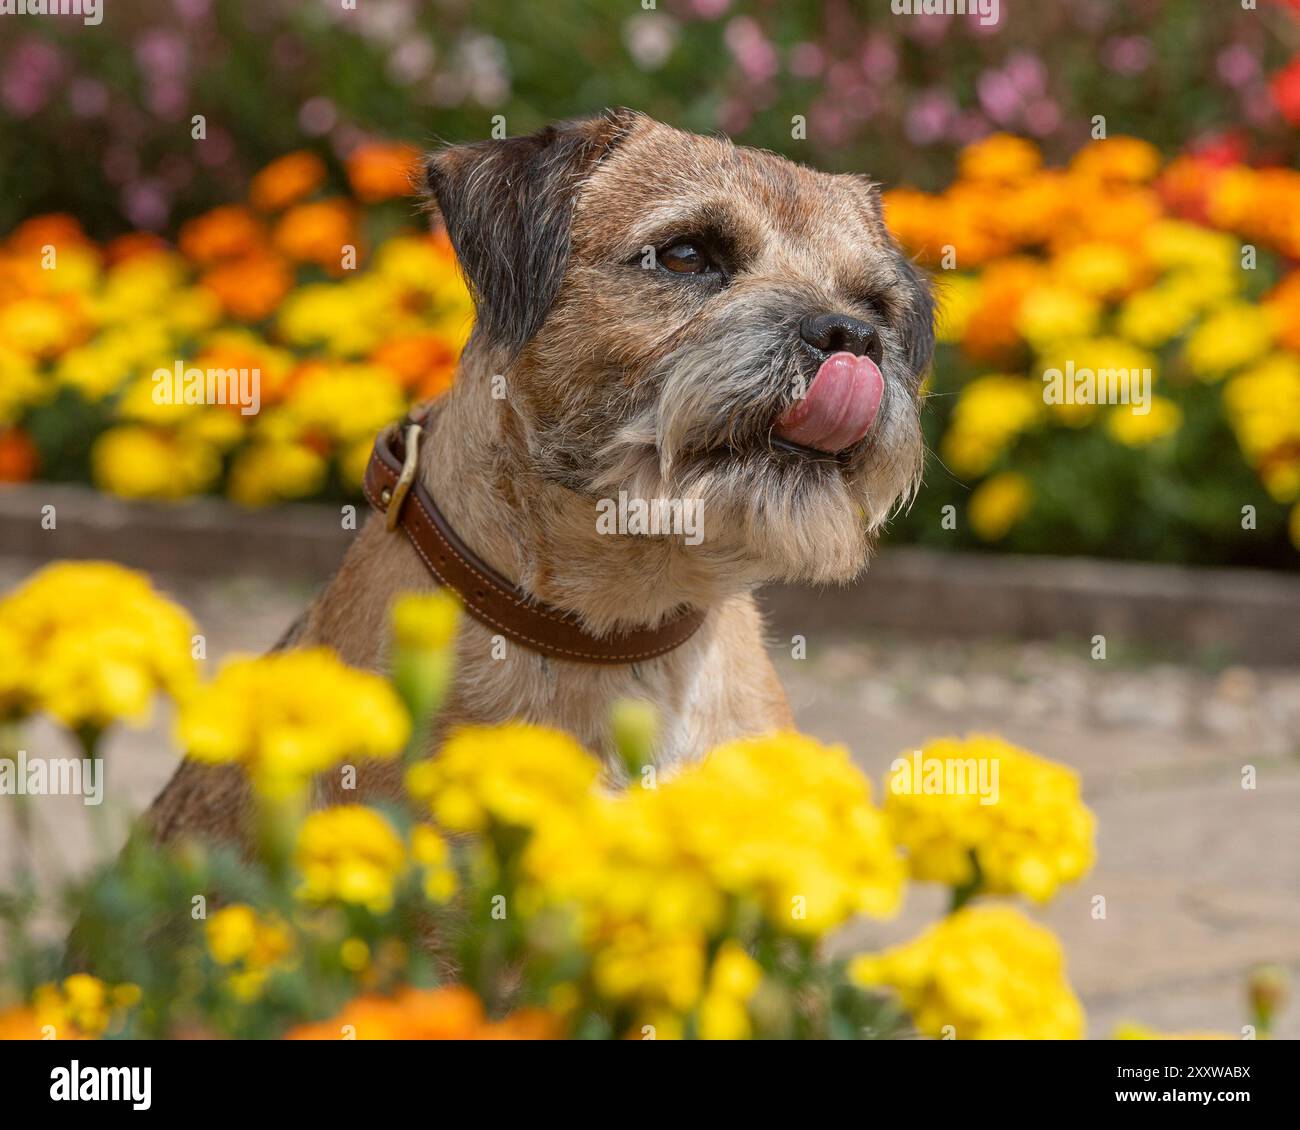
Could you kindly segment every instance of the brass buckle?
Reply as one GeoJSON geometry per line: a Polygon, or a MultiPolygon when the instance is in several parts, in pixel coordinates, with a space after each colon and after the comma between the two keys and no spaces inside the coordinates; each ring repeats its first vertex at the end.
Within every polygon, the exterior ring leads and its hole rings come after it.
{"type": "Polygon", "coordinates": [[[422,430],[421,425],[413,423],[407,426],[405,436],[405,459],[398,479],[391,491],[387,491],[385,518],[387,531],[392,532],[397,528],[402,505],[415,479],[418,462],[418,445],[422,430]]]}

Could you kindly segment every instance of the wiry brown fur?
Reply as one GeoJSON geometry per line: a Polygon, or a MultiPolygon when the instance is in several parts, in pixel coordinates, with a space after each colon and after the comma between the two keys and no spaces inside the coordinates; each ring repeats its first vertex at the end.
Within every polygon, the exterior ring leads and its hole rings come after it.
{"type": "MultiPolygon", "coordinates": [[[[543,601],[578,614],[596,632],[656,624],[685,604],[709,610],[703,626],[688,642],[661,658],[635,665],[602,667],[551,660],[511,644],[494,659],[491,631],[468,619],[459,638],[457,679],[440,726],[521,718],[566,729],[613,765],[608,709],[620,697],[646,698],[658,706],[663,724],[655,759],[669,769],[728,739],[791,725],[789,709],[764,647],[752,588],[768,578],[847,580],[864,567],[872,532],[915,486],[922,456],[916,393],[932,344],[929,290],[883,229],[877,191],[862,177],[820,174],[772,155],[673,130],[640,115],[619,111],[524,138],[450,149],[432,159],[428,178],[479,306],[478,326],[423,445],[420,475],[456,530],[485,561],[543,601]],[[843,312],[873,322],[887,389],[869,439],[839,457],[811,458],[772,445],[771,423],[817,366],[798,345],[797,321],[815,311],[843,312]],[[623,490],[642,498],[703,499],[704,540],[597,533],[595,502],[623,490]],[[713,289],[641,264],[643,250],[686,235],[724,243],[730,281],[713,289]],[[493,376],[505,377],[505,397],[493,398],[493,376]]],[[[329,645],[358,668],[386,668],[386,608],[395,595],[434,583],[406,539],[372,517],[293,642],[329,645]]],[[[164,838],[189,830],[238,835],[247,805],[236,779],[186,764],[155,805],[150,819],[164,838]]],[[[362,770],[361,793],[396,791],[393,770],[362,770]]],[[[326,783],[318,800],[345,799],[326,783]]]]}

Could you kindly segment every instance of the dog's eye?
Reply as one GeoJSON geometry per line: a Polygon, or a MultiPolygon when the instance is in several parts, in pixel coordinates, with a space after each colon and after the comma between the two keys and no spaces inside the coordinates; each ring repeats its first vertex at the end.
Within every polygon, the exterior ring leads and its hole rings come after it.
{"type": "Polygon", "coordinates": [[[660,266],[675,273],[686,274],[702,274],[716,269],[708,256],[698,244],[688,241],[682,241],[672,244],[659,252],[657,258],[660,266]]]}

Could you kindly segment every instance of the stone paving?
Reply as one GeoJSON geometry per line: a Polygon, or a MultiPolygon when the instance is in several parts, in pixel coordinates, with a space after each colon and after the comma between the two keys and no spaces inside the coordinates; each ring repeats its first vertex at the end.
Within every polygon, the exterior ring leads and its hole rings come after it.
{"type": "MultiPolygon", "coordinates": [[[[1088,1011],[1090,1035],[1104,1037],[1122,1020],[1137,1020],[1162,1029],[1206,1028],[1232,1032],[1247,1020],[1243,986],[1249,969],[1258,962],[1282,962],[1300,984],[1300,669],[1210,669],[1113,654],[1105,662],[1089,659],[1088,648],[1004,643],[940,643],[878,638],[868,641],[811,636],[806,659],[795,661],[772,649],[803,729],[823,739],[845,742],[877,784],[894,757],[942,734],[989,731],[1081,770],[1087,800],[1098,816],[1098,863],[1093,873],[1038,915],[1064,940],[1071,978],[1088,1011]],[[1107,897],[1107,919],[1093,920],[1089,905],[1097,893],[1107,897]],[[1249,792],[1240,785],[1243,765],[1255,766],[1259,787],[1249,792]]],[[[258,652],[270,646],[310,596],[310,587],[263,581],[157,578],[157,584],[187,605],[208,637],[209,661],[235,650],[258,652]]],[[[144,732],[119,731],[107,752],[115,819],[121,829],[166,781],[177,758],[167,739],[167,718],[160,717],[144,732]]],[[[46,800],[37,811],[40,872],[49,880],[61,869],[83,870],[95,855],[85,809],[75,797],[46,800]]],[[[941,891],[917,885],[897,921],[854,928],[842,944],[875,944],[909,937],[942,909],[941,891]]],[[[56,754],[62,739],[49,727],[34,725],[25,732],[25,748],[56,754]]],[[[0,805],[0,876],[14,867],[13,832],[6,809],[0,805]]],[[[14,558],[0,558],[0,592],[24,577],[31,567],[14,558]]],[[[1277,1034],[1300,1039],[1300,1003],[1291,1004],[1277,1034]]]]}

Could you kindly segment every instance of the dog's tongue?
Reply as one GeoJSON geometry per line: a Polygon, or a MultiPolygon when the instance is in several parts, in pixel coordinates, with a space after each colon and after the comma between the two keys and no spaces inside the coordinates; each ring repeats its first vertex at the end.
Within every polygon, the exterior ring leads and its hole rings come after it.
{"type": "Polygon", "coordinates": [[[883,377],[879,368],[869,357],[839,351],[822,363],[804,397],[796,401],[777,419],[774,430],[781,438],[803,446],[830,453],[842,451],[861,440],[870,429],[878,412],[883,392],[883,377]]]}

